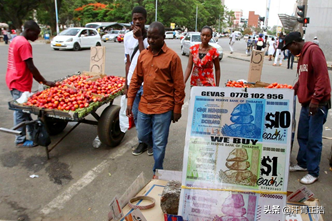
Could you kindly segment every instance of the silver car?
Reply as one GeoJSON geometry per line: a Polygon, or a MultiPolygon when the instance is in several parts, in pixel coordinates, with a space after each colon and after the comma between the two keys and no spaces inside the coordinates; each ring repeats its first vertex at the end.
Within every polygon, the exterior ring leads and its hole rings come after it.
{"type": "Polygon", "coordinates": [[[116,42],[117,40],[118,33],[119,35],[121,32],[121,30],[112,30],[102,36],[102,41],[106,42],[108,41],[112,41],[116,42]]]}
{"type": "MultiPolygon", "coordinates": [[[[201,38],[200,33],[196,32],[194,33],[190,33],[188,34],[182,39],[181,44],[182,55],[189,55],[190,51],[190,47],[194,45],[202,43],[201,42],[201,38]]],[[[222,60],[223,56],[223,51],[221,46],[217,43],[215,39],[211,38],[209,45],[210,45],[217,49],[217,50],[219,54],[219,60],[222,60]]]]}

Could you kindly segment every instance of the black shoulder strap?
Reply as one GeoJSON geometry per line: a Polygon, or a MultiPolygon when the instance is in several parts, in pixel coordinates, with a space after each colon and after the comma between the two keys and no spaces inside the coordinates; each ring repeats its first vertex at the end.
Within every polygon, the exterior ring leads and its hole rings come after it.
{"type": "MultiPolygon", "coordinates": [[[[139,48],[139,43],[134,49],[134,50],[131,56],[130,60],[131,62],[134,56],[138,50],[139,48]]],[[[146,37],[146,33],[144,33],[143,36],[143,43],[144,45],[144,40],[146,37]]]]}

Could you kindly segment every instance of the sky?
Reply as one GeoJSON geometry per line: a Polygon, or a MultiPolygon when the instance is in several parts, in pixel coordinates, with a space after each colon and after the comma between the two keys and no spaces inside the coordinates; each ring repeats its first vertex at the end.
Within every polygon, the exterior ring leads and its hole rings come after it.
{"type": "MultiPolygon", "coordinates": [[[[242,9],[243,11],[243,17],[248,18],[249,12],[250,11],[255,11],[255,14],[258,14],[263,17],[266,17],[266,0],[225,0],[225,4],[228,9],[234,11],[242,9]]],[[[269,0],[271,1],[270,5],[270,9],[268,25],[269,27],[273,27],[275,25],[281,25],[281,23],[279,19],[278,14],[285,14],[292,15],[294,10],[294,6],[296,2],[296,0],[269,0]]]]}

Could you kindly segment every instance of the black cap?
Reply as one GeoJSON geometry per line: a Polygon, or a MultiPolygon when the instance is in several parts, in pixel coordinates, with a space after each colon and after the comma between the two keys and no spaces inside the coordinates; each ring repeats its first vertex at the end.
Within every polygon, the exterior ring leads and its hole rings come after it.
{"type": "Polygon", "coordinates": [[[295,42],[300,42],[302,41],[302,37],[300,32],[292,32],[287,35],[286,36],[284,42],[285,40],[285,44],[284,47],[280,50],[284,51],[283,50],[287,49],[287,48],[292,42],[297,41],[295,42]]]}

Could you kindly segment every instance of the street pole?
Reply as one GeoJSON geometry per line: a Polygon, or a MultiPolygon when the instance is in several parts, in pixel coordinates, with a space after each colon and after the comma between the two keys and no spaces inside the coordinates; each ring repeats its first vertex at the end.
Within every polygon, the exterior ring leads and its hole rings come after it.
{"type": "Polygon", "coordinates": [[[196,19],[195,28],[195,32],[197,32],[197,23],[198,11],[198,7],[196,4],[196,19]]]}
{"type": "Polygon", "coordinates": [[[155,13],[155,21],[157,21],[157,7],[158,9],[157,4],[158,4],[158,0],[156,0],[155,13]]]}
{"type": "Polygon", "coordinates": [[[56,20],[56,28],[57,34],[59,34],[59,30],[58,19],[58,15],[57,4],[57,0],[53,0],[55,1],[55,6],[56,20]]]}

